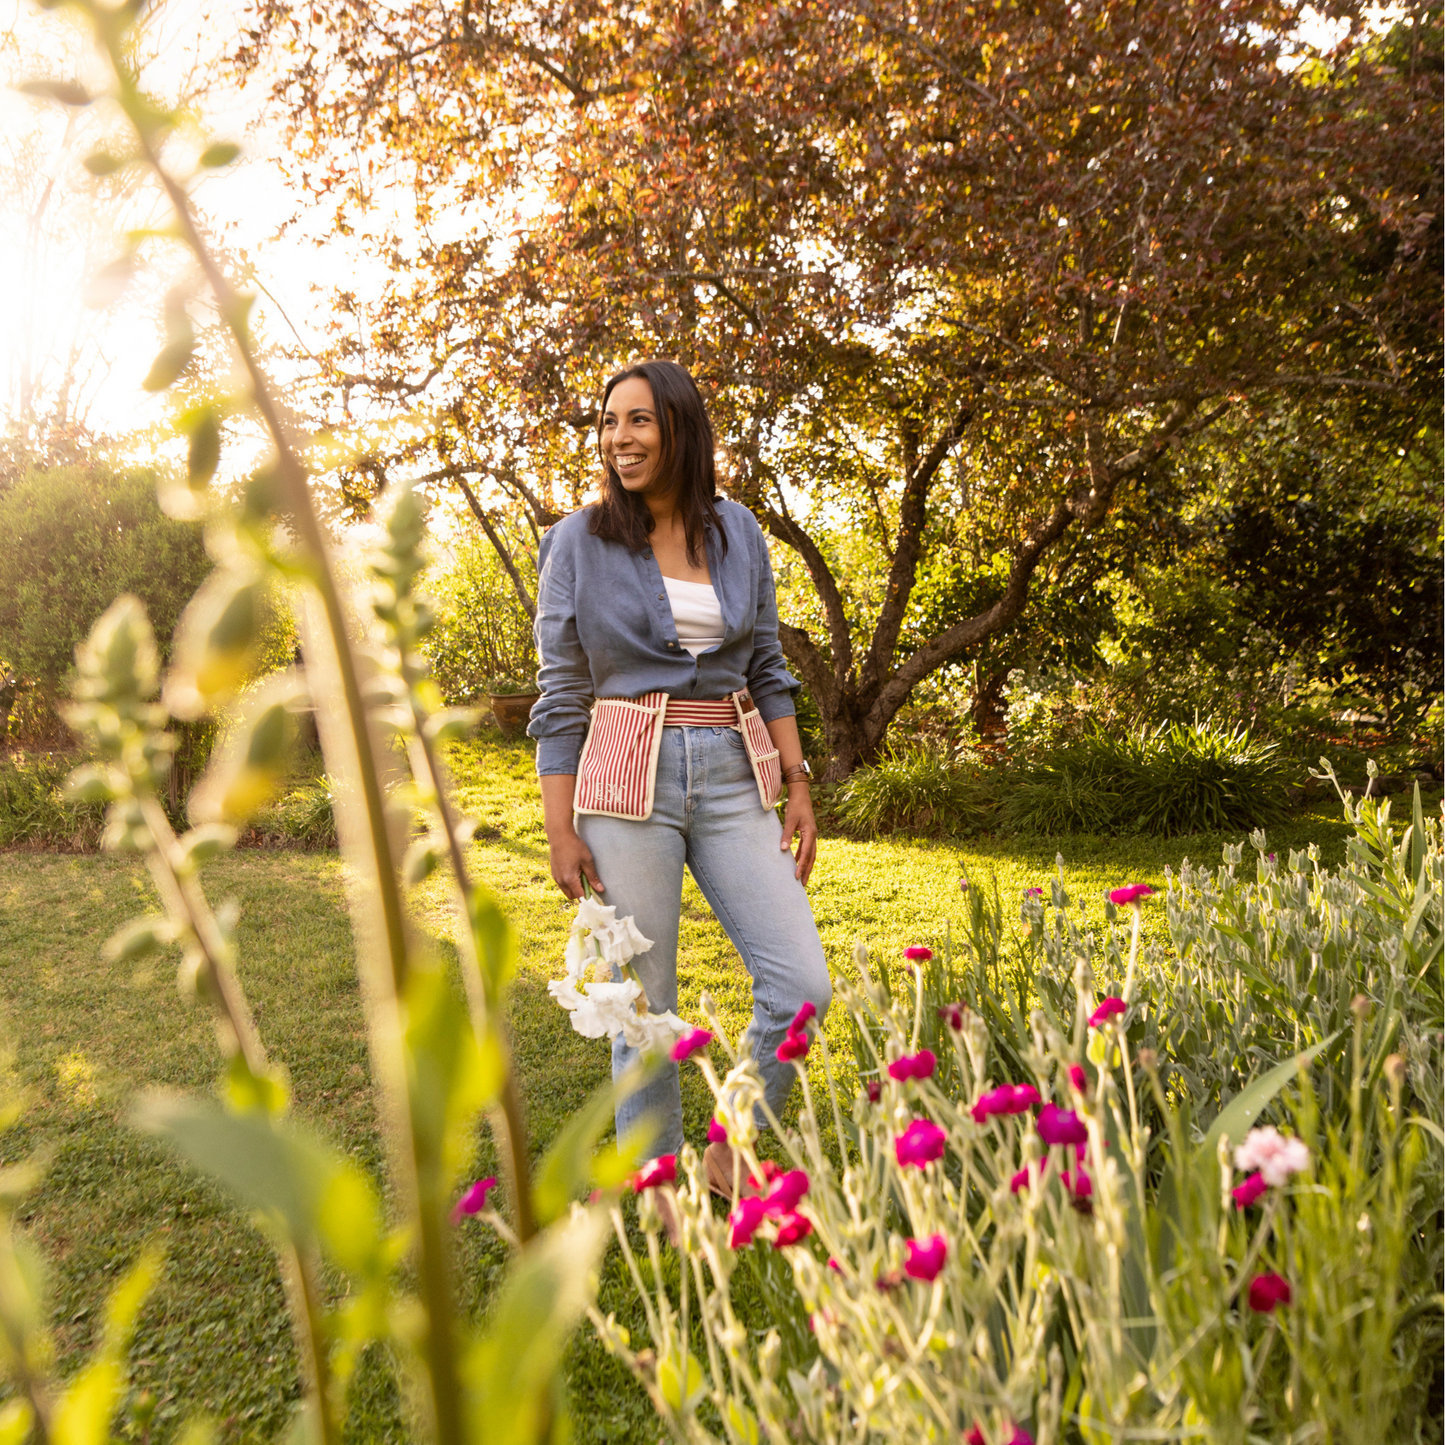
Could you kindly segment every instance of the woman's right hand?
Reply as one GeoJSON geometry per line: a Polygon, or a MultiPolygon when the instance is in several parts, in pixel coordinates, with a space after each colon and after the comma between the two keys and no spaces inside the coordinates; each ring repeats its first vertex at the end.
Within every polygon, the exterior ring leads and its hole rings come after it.
{"type": "Polygon", "coordinates": [[[583,893],[582,880],[584,876],[594,891],[601,894],[605,888],[597,873],[594,860],[589,848],[573,828],[549,830],[548,835],[552,877],[565,896],[570,899],[580,898],[583,893]]]}

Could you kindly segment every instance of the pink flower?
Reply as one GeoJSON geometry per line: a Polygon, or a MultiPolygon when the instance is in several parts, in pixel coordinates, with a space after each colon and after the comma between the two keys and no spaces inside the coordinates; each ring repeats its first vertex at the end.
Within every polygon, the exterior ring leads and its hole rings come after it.
{"type": "Polygon", "coordinates": [[[806,1024],[816,1018],[817,1009],[811,1001],[805,1001],[795,1015],[788,1029],[789,1033],[799,1033],[805,1028],[806,1024]]]}
{"type": "Polygon", "coordinates": [[[745,1196],[740,1198],[729,1216],[730,1229],[728,1246],[735,1250],[747,1247],[752,1241],[755,1233],[765,1217],[766,1211],[762,1198],[758,1196],[745,1196]]]}
{"type": "Polygon", "coordinates": [[[1069,1066],[1067,1072],[1071,1087],[1077,1092],[1084,1095],[1087,1091],[1088,1085],[1087,1075],[1082,1066],[1075,1064],[1069,1066]]]}
{"type": "Polygon", "coordinates": [[[1031,887],[1024,890],[1024,897],[1043,897],[1043,889],[1040,887],[1031,887]]]}
{"type": "Polygon", "coordinates": [[[678,1063],[685,1061],[695,1053],[705,1050],[713,1040],[713,1034],[706,1029],[696,1028],[679,1038],[673,1046],[671,1052],[671,1058],[678,1063]]]}
{"type": "Polygon", "coordinates": [[[989,1445],[979,1426],[975,1423],[964,1436],[964,1445],[989,1445]]]}
{"type": "Polygon", "coordinates": [[[907,1259],[904,1266],[905,1273],[911,1278],[927,1282],[934,1280],[943,1269],[947,1252],[947,1240],[942,1234],[937,1234],[926,1242],[911,1238],[906,1241],[907,1259]]]}
{"type": "Polygon", "coordinates": [[[975,1122],[981,1124],[988,1118],[997,1115],[1009,1115],[1023,1113],[1040,1101],[1039,1091],[1031,1085],[1003,1085],[982,1095],[970,1109],[975,1122]]]}
{"type": "Polygon", "coordinates": [[[936,1067],[936,1057],[931,1050],[924,1049],[915,1054],[902,1056],[888,1065],[888,1073],[895,1081],[920,1080],[931,1077],[936,1067]]]}
{"type": "Polygon", "coordinates": [[[768,1213],[780,1216],[795,1213],[798,1202],[808,1192],[810,1183],[808,1174],[799,1168],[779,1175],[774,1181],[765,1199],[765,1207],[768,1213]]]}
{"type": "Polygon", "coordinates": [[[804,1058],[809,1051],[811,1040],[805,1032],[795,1032],[790,1030],[776,1050],[776,1056],[779,1061],[784,1063],[804,1058]]]}
{"type": "Polygon", "coordinates": [[[1127,1006],[1121,998],[1112,996],[1104,999],[1091,1015],[1088,1022],[1090,1027],[1099,1027],[1111,1018],[1125,1013],[1127,1006]]]}
{"type": "Polygon", "coordinates": [[[1066,1191],[1081,1199],[1089,1198],[1092,1194],[1092,1181],[1085,1171],[1081,1167],[1072,1174],[1067,1170],[1061,1171],[1060,1177],[1066,1191]]]}
{"type": "Polygon", "coordinates": [[[458,1224],[463,1216],[475,1215],[485,1209],[488,1193],[499,1184],[495,1175],[475,1181],[463,1194],[454,1206],[450,1214],[452,1225],[458,1224]]]}
{"type": "Polygon", "coordinates": [[[1086,1126],[1073,1111],[1063,1110],[1052,1102],[1044,1105],[1038,1116],[1037,1127],[1040,1136],[1048,1145],[1077,1145],[1086,1143],[1088,1136],[1086,1126]]]}
{"type": "Polygon", "coordinates": [[[877,1103],[881,1097],[882,1086],[880,1078],[870,1077],[865,1082],[865,1088],[867,1096],[870,1102],[877,1103]]]}
{"type": "Polygon", "coordinates": [[[843,1269],[835,1257],[830,1256],[827,1261],[827,1266],[830,1270],[841,1273],[843,1269]]]}
{"type": "MultiPolygon", "coordinates": [[[[1026,1166],[1011,1177],[1010,1182],[1010,1192],[1015,1194],[1030,1187],[1030,1169],[1026,1166]]],[[[1042,1180],[1046,1167],[1046,1161],[1039,1166],[1039,1176],[1042,1180]]]]}
{"type": "Polygon", "coordinates": [[[759,1162],[762,1175],[761,1181],[757,1176],[749,1174],[748,1181],[751,1187],[755,1189],[761,1189],[781,1176],[784,1172],[773,1160],[765,1159],[759,1162]]]}
{"type": "Polygon", "coordinates": [[[709,1143],[722,1143],[727,1141],[727,1134],[725,1126],[718,1119],[714,1118],[710,1120],[707,1132],[707,1139],[709,1143]]]}
{"type": "Polygon", "coordinates": [[[1256,1276],[1250,1283],[1248,1291],[1249,1308],[1258,1313],[1269,1313],[1278,1305],[1289,1305],[1292,1301],[1292,1291],[1288,1281],[1278,1274],[1271,1272],[1256,1276]]]}
{"type": "Polygon", "coordinates": [[[1244,1209],[1254,1205],[1270,1188],[1260,1172],[1254,1172],[1233,1188],[1231,1193],[1237,1208],[1244,1209]]]}
{"type": "Polygon", "coordinates": [[[779,1227],[774,1245],[774,1249],[781,1249],[800,1242],[811,1234],[813,1227],[811,1221],[801,1214],[793,1213],[785,1218],[779,1227]]]}
{"type": "Polygon", "coordinates": [[[896,1136],[894,1148],[899,1166],[913,1165],[920,1168],[941,1158],[945,1149],[947,1137],[945,1131],[928,1119],[917,1119],[911,1122],[903,1134],[896,1136]]]}
{"type": "Polygon", "coordinates": [[[937,1014],[940,1019],[945,1019],[955,1032],[961,1032],[964,1024],[964,1007],[956,1002],[938,1006],[937,1014]]]}
{"type": "Polygon", "coordinates": [[[1023,1427],[1014,1424],[1013,1433],[1006,1445],[1035,1445],[1033,1438],[1023,1427]]]}
{"type": "Polygon", "coordinates": [[[644,1166],[634,1177],[633,1182],[634,1191],[639,1193],[666,1184],[674,1183],[676,1179],[676,1155],[669,1154],[657,1157],[644,1166]]]}
{"type": "Polygon", "coordinates": [[[1250,1129],[1235,1151],[1235,1164],[1239,1170],[1258,1170],[1267,1185],[1278,1187],[1284,1185],[1290,1176],[1307,1168],[1310,1160],[1310,1150],[1299,1138],[1282,1136],[1274,1126],[1250,1129]]]}
{"type": "Polygon", "coordinates": [[[1109,900],[1116,905],[1137,904],[1139,900],[1154,893],[1154,889],[1148,885],[1134,884],[1109,891],[1109,900]]]}
{"type": "Polygon", "coordinates": [[[924,946],[910,946],[904,950],[904,957],[909,960],[925,962],[931,960],[934,956],[932,950],[924,946]]]}

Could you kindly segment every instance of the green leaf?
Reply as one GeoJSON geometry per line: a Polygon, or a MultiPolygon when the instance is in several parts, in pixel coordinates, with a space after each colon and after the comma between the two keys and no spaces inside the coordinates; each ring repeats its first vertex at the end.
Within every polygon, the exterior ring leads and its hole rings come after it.
{"type": "Polygon", "coordinates": [[[78,107],[89,105],[93,98],[79,81],[63,80],[32,80],[21,83],[17,88],[20,92],[42,98],[56,101],[67,106],[78,107]]]}
{"type": "Polygon", "coordinates": [[[91,175],[102,178],[113,174],[127,164],[126,159],[103,150],[97,150],[84,157],[82,164],[91,175]]]}
{"type": "Polygon", "coordinates": [[[1283,1088],[1298,1076],[1300,1070],[1312,1062],[1339,1037],[1343,1031],[1337,1031],[1316,1045],[1281,1063],[1241,1090],[1220,1113],[1214,1121],[1198,1151],[1201,1158],[1210,1160],[1214,1158],[1219,1139],[1224,1136],[1236,1143],[1242,1140],[1259,1115],[1283,1088]]]}
{"type": "Polygon", "coordinates": [[[174,940],[174,929],[164,915],[134,919],[112,935],[103,948],[103,957],[112,962],[130,962],[158,951],[174,940]]]}
{"type": "Polygon", "coordinates": [[[241,155],[241,147],[235,143],[217,142],[209,146],[200,156],[200,165],[205,168],[216,169],[228,166],[241,155]]]}
{"type": "Polygon", "coordinates": [[[515,936],[495,897],[479,887],[472,895],[471,920],[477,956],[481,964],[484,985],[489,1005],[495,1007],[516,969],[517,949],[515,936]]]}
{"type": "MultiPolygon", "coordinates": [[[[597,1142],[613,1119],[617,1105],[645,1082],[646,1072],[642,1063],[635,1064],[616,1082],[609,1081],[595,1089],[584,1106],[568,1118],[536,1170],[533,1188],[533,1206],[538,1223],[546,1225],[561,1217],[591,1175],[597,1142]]],[[[636,1166],[635,1162],[623,1177],[627,1177],[636,1166]]],[[[629,1153],[640,1153],[635,1147],[629,1153]]]]}
{"type": "Polygon", "coordinates": [[[190,431],[188,454],[188,477],[191,488],[200,488],[206,486],[214,475],[219,462],[221,442],[221,437],[219,416],[214,408],[205,408],[196,419],[190,431]]]}
{"type": "MultiPolygon", "coordinates": [[[[293,1124],[283,1125],[260,1112],[237,1116],[208,1101],[156,1093],[145,1095],[132,1114],[132,1123],[144,1132],[163,1138],[183,1157],[224,1186],[243,1205],[258,1212],[270,1228],[300,1248],[320,1239],[332,1247],[348,1227],[360,1230],[359,1252],[365,1254],[378,1234],[379,1207],[357,1167],[311,1133],[293,1124]],[[353,1177],[335,1193],[337,1178],[349,1172],[353,1177]],[[326,1229],[321,1226],[322,1211],[330,1203],[326,1229]],[[351,1208],[359,1199],[363,1205],[353,1213],[351,1208]]],[[[347,1260],[357,1258],[357,1251],[342,1245],[347,1260]]]]}
{"type": "Polygon", "coordinates": [[[538,1445],[539,1440],[559,1438],[556,1426],[561,1407],[559,1371],[572,1328],[595,1294],[595,1270],[608,1229],[605,1215],[599,1210],[578,1210],[566,1224],[557,1224],[537,1237],[518,1255],[492,1312],[488,1331],[470,1350],[463,1369],[470,1388],[472,1438],[490,1445],[538,1445]]]}
{"type": "Polygon", "coordinates": [[[184,331],[171,341],[158,353],[142,383],[144,389],[152,392],[165,390],[175,383],[189,367],[195,352],[195,338],[188,326],[184,331]]]}

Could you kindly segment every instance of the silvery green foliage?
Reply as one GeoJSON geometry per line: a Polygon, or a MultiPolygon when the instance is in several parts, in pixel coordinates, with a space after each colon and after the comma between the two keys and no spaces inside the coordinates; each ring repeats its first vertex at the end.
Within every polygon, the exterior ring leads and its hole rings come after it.
{"type": "MultiPolygon", "coordinates": [[[[603,1339],[642,1380],[673,1439],[692,1441],[956,1441],[975,1428],[990,1445],[1031,1437],[1037,1441],[1413,1439],[1427,1421],[1427,1370],[1440,1341],[1439,832],[1417,814],[1401,839],[1380,807],[1352,811],[1356,834],[1346,865],[1329,871],[1305,854],[1279,870],[1258,837],[1256,878],[1242,879],[1238,849],[1217,870],[1185,869],[1162,900],[1173,946],[1139,946],[1139,912],[1074,902],[1059,877],[1048,900],[1025,899],[1018,952],[1007,951],[1001,906],[976,888],[968,936],[892,984],[860,955],[857,982],[838,985],[862,1080],[877,1084],[846,1099],[848,1063],[838,1066],[819,1037],[796,1129],[778,1134],[789,1167],[807,1171],[806,1238],[782,1237],[776,1213],[745,1245],[712,1207],[700,1159],[685,1148],[673,1200],[684,1240],[676,1278],[664,1266],[652,1190],[640,1196],[648,1258],[634,1257],[619,1212],[614,1226],[646,1311],[650,1342],[632,1341],[612,1318],[594,1317],[603,1339]],[[1266,1112],[1308,1147],[1309,1167],[1247,1209],[1234,1201],[1233,1147],[1266,1112]],[[976,1118],[972,1104],[1002,1082],[1029,1082],[1088,1131],[1084,1150],[1044,1143],[1030,1114],[976,1118]],[[899,1163],[895,1140],[914,1119],[930,1119],[947,1135],[944,1157],[921,1168],[899,1163]],[[944,1238],[947,1261],[935,1279],[908,1277],[909,1246],[944,1238]],[[886,1067],[927,1044],[940,1054],[930,1078],[896,1080],[886,1067]],[[1290,1301],[1267,1312],[1250,1304],[1252,1280],[1275,1274],[1288,1286],[1290,1301]],[[1121,1019],[1089,1026],[1100,997],[1118,992],[1131,1002],[1121,1019]],[[760,1289],[772,1315],[762,1330],[747,1303],[760,1289]],[[952,988],[961,1007],[937,1012],[952,988]]],[[[756,1179],[764,1178],[750,1130],[728,1100],[752,1065],[738,1059],[724,1079],[701,1062],[733,1144],[756,1179]]]]}

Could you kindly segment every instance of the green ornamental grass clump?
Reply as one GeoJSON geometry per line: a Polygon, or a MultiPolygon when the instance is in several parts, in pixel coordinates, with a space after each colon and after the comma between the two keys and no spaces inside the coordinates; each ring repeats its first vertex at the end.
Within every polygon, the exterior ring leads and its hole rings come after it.
{"type": "Polygon", "coordinates": [[[941,835],[977,831],[989,826],[998,794],[997,782],[982,770],[956,762],[943,748],[931,743],[918,743],[888,750],[875,764],[857,769],[839,791],[836,806],[838,817],[853,831],[866,835],[902,830],[923,835],[941,835]]]}

